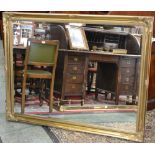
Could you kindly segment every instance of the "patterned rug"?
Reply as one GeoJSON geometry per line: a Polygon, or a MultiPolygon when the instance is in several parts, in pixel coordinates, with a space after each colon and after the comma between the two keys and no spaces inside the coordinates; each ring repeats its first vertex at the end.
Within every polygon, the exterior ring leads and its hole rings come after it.
{"type": "MultiPolygon", "coordinates": [[[[108,136],[104,136],[92,134],[80,132],[77,132],[63,129],[51,127],[44,127],[45,130],[55,143],[133,143],[134,141],[125,140],[123,139],[110,137],[108,136]]],[[[146,116],[145,133],[144,143],[155,143],[155,110],[153,110],[148,112],[147,112],[146,116]]]]}

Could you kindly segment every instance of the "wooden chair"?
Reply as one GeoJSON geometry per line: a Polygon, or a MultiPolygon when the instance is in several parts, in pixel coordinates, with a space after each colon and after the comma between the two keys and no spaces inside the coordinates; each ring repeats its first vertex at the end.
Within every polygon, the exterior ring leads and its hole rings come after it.
{"type": "Polygon", "coordinates": [[[59,41],[57,40],[39,40],[29,39],[28,42],[26,52],[25,63],[23,75],[22,90],[22,98],[21,113],[24,113],[25,109],[25,98],[26,84],[27,78],[38,79],[49,79],[50,81],[50,88],[49,107],[49,112],[52,112],[53,106],[53,90],[54,84],[55,72],[57,60],[58,53],[59,41]],[[50,70],[44,70],[45,67],[45,69],[49,68],[50,66],[50,70]],[[29,66],[31,67],[29,70],[29,66]],[[43,67],[40,67],[41,66],[43,67]]]}

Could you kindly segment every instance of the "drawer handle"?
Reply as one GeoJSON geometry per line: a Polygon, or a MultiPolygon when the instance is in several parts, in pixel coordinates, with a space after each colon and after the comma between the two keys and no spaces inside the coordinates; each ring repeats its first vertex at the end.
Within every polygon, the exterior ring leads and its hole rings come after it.
{"type": "Polygon", "coordinates": [[[130,87],[126,85],[125,88],[125,90],[128,90],[129,88],[130,87]]]}
{"type": "Polygon", "coordinates": [[[126,79],[127,83],[129,80],[128,76],[126,79]]]}
{"type": "Polygon", "coordinates": [[[130,60],[127,60],[127,64],[131,64],[130,60]]]}
{"type": "Polygon", "coordinates": [[[74,61],[77,62],[78,60],[78,58],[76,57],[74,57],[74,61]]]}
{"type": "Polygon", "coordinates": [[[77,71],[77,67],[76,66],[72,68],[74,69],[72,70],[77,71]]]}
{"type": "Polygon", "coordinates": [[[130,73],[130,70],[128,69],[125,71],[128,73],[130,73]]]}
{"type": "Polygon", "coordinates": [[[75,85],[72,85],[71,88],[74,89],[75,89],[75,85]]]}
{"type": "Polygon", "coordinates": [[[72,79],[75,80],[78,78],[75,76],[73,76],[72,79]]]}

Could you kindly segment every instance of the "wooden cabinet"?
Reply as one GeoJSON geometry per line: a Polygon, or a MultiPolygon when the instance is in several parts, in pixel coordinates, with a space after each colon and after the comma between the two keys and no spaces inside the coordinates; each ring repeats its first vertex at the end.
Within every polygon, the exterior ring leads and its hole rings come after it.
{"type": "Polygon", "coordinates": [[[87,69],[88,63],[88,59],[86,55],[84,53],[68,51],[69,50],[63,51],[60,50],[59,53],[58,61],[56,70],[55,81],[55,87],[54,89],[56,93],[60,94],[60,98],[63,100],[68,97],[71,96],[69,97],[77,96],[83,99],[85,98],[86,86],[87,69]]]}
{"type": "MultiPolygon", "coordinates": [[[[132,103],[136,104],[135,101],[135,99],[138,94],[138,82],[139,74],[138,72],[140,56],[136,56],[136,54],[134,57],[126,55],[127,56],[114,56],[112,57],[116,60],[111,62],[111,59],[102,55],[101,57],[103,58],[103,62],[98,62],[97,74],[96,81],[96,99],[98,98],[98,94],[101,92],[110,93],[115,96],[115,103],[118,104],[119,104],[119,96],[122,95],[128,96],[132,96],[132,103]]],[[[95,59],[93,59],[97,61],[99,60],[95,59]]]]}
{"type": "Polygon", "coordinates": [[[124,58],[122,57],[120,61],[120,78],[119,87],[118,91],[119,90],[118,94],[123,95],[132,95],[133,101],[134,103],[135,101],[135,97],[138,96],[138,89],[139,83],[138,85],[139,73],[139,68],[140,70],[139,62],[140,58],[138,56],[134,58],[124,58]]]}

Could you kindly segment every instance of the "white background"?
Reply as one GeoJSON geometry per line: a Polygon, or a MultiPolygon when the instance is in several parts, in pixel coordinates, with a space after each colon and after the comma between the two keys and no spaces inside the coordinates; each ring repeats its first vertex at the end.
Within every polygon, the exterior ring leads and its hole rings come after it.
{"type": "Polygon", "coordinates": [[[120,11],[122,10],[127,11],[131,10],[135,11],[139,10],[140,11],[151,11],[155,10],[155,7],[154,0],[0,0],[0,10],[3,11],[9,11],[7,10],[14,11],[22,11],[20,10],[27,11],[25,10],[30,11],[53,11],[59,10],[74,11],[96,11],[94,10],[103,11],[113,11],[117,10],[120,11]]]}

